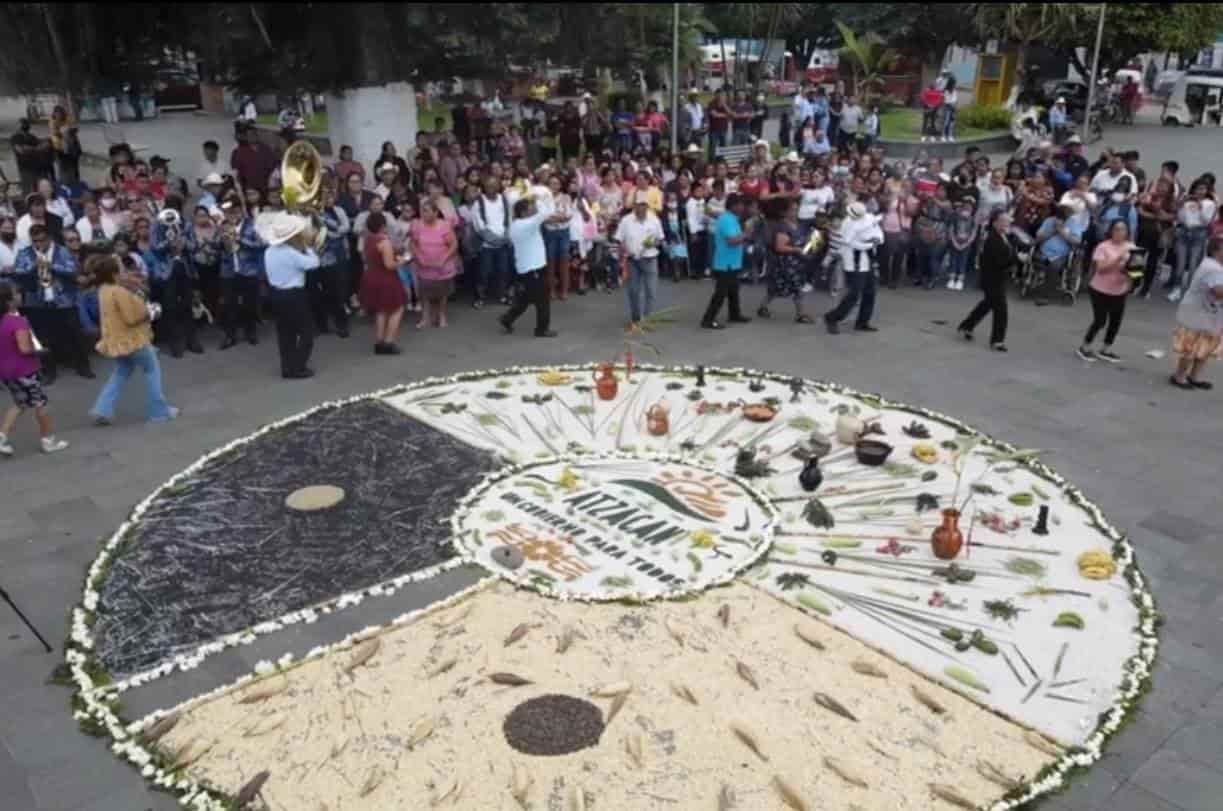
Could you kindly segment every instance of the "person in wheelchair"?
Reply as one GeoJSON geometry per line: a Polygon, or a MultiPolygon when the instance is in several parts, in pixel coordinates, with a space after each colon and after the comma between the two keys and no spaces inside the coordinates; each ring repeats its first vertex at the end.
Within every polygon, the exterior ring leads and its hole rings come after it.
{"type": "Polygon", "coordinates": [[[1082,242],[1084,230],[1081,220],[1074,215],[1078,213],[1073,204],[1058,204],[1050,216],[1041,223],[1035,237],[1037,247],[1033,254],[1028,290],[1036,294],[1038,304],[1044,303],[1050,286],[1063,292],[1069,292],[1065,277],[1071,265],[1072,257],[1082,242]]]}

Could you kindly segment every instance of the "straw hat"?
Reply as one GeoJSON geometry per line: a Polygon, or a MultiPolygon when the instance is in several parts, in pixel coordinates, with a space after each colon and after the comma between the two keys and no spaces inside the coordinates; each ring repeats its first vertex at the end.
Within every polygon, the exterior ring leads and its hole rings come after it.
{"type": "Polygon", "coordinates": [[[270,245],[279,245],[285,243],[301,232],[308,226],[309,222],[306,218],[283,211],[261,215],[256,227],[261,238],[270,245]]]}
{"type": "Polygon", "coordinates": [[[853,202],[848,206],[847,213],[851,219],[860,219],[866,215],[866,209],[864,204],[860,202],[853,202]]]}
{"type": "Polygon", "coordinates": [[[204,186],[216,185],[218,186],[223,185],[223,179],[218,173],[212,172],[205,177],[203,181],[204,186]]]}

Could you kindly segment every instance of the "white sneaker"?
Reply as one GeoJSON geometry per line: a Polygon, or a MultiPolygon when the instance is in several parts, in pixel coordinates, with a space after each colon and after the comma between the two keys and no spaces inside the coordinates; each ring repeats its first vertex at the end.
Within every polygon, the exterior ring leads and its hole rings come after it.
{"type": "Polygon", "coordinates": [[[6,435],[0,433],[0,455],[7,456],[12,456],[15,452],[14,448],[8,441],[6,435]]]}
{"type": "Polygon", "coordinates": [[[1167,297],[1170,302],[1177,302],[1181,299],[1182,295],[1182,291],[1178,288],[1174,288],[1168,295],[1167,297]]]}
{"type": "Polygon", "coordinates": [[[64,450],[69,446],[69,442],[56,438],[54,435],[41,438],[41,447],[43,452],[47,454],[55,453],[64,450]]]}
{"type": "Polygon", "coordinates": [[[921,142],[925,144],[928,140],[928,137],[924,135],[921,138],[921,142]]]}
{"type": "Polygon", "coordinates": [[[811,284],[804,284],[801,288],[801,292],[805,294],[812,292],[814,288],[811,284]]]}
{"type": "Polygon", "coordinates": [[[945,287],[949,290],[955,290],[955,281],[954,277],[948,277],[945,287]]]}

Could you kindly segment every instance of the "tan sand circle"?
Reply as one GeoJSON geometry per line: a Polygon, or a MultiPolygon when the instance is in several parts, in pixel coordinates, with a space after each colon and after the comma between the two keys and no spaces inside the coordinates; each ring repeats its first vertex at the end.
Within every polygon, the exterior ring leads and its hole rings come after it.
{"type": "Polygon", "coordinates": [[[346,496],[344,489],[333,485],[311,485],[294,491],[285,498],[285,506],[289,509],[300,512],[311,512],[329,509],[336,506],[342,502],[346,496]]]}

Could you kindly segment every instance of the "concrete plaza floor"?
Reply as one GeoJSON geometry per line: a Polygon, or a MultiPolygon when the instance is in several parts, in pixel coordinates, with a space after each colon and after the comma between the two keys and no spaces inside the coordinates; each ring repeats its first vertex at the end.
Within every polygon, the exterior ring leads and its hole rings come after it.
{"type": "MultiPolygon", "coordinates": [[[[1165,300],[1131,301],[1116,349],[1126,359],[1121,365],[1085,364],[1072,353],[1089,319],[1088,305],[1037,307],[1012,299],[1010,354],[988,352],[983,328],[974,344],[959,341],[950,328],[977,301],[971,293],[884,291],[879,299],[878,334],[827,336],[820,327],[794,325],[784,302],[774,305],[775,318],[714,333],[696,327],[711,285],[662,283],[661,305],[679,307],[679,321],[656,335],[664,363],[749,366],[829,380],[940,410],[1023,447],[1044,448],[1048,463],[1084,490],[1133,541],[1166,619],[1153,691],[1098,764],[1045,807],[1059,811],[1218,811],[1223,785],[1223,562],[1218,510],[1223,432],[1223,364],[1212,370],[1219,392],[1182,392],[1167,385],[1168,361],[1143,356],[1150,349],[1167,350],[1173,310],[1165,300]]],[[[166,393],[184,410],[179,422],[156,426],[141,423],[137,386],[125,394],[115,427],[94,429],[85,414],[102,381],[84,381],[68,373],[49,390],[60,433],[73,447],[52,458],[36,454],[32,424],[23,421],[14,437],[20,456],[0,463],[0,583],[55,645],[67,634],[67,610],[79,600],[82,579],[101,539],[120,523],[134,503],[201,454],[266,423],[326,400],[428,375],[517,364],[607,360],[622,346],[623,298],[596,294],[554,307],[555,341],[533,340],[525,324],[514,337],[501,337],[492,311],[457,306],[448,330],[404,331],[400,357],[374,357],[370,327],[362,322],[348,341],[320,337],[313,360],[318,377],[302,382],[280,380],[271,328],[260,345],[216,352],[216,333],[206,335],[207,355],[164,360],[166,393]]],[[[0,607],[0,808],[17,810],[134,811],[177,808],[172,799],[147,790],[138,774],[115,759],[103,742],[81,735],[70,715],[67,690],[44,684],[60,656],[45,654],[6,605],[0,607]]],[[[253,646],[210,659],[196,672],[133,692],[128,703],[136,715],[230,680],[261,658],[329,641],[465,583],[469,575],[457,570],[446,581],[343,612],[332,622],[292,629],[253,646]]],[[[1142,149],[1148,171],[1165,155],[1180,158],[1187,178],[1208,169],[1217,149],[1217,132],[1137,127],[1134,140],[1108,139],[1142,149]]],[[[754,311],[762,288],[745,288],[745,310],[754,311]]],[[[811,303],[815,312],[829,305],[822,295],[811,303]]]]}

